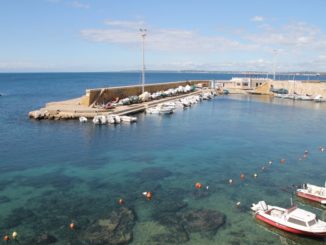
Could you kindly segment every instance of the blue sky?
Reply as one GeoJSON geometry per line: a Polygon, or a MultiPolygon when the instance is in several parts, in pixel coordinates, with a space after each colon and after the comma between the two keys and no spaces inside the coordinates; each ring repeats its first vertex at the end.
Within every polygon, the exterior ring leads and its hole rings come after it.
{"type": "Polygon", "coordinates": [[[55,0],[0,0],[0,72],[33,71],[112,71],[141,69],[141,41],[139,28],[148,28],[145,44],[146,68],[153,70],[177,70],[190,69],[213,70],[246,70],[271,71],[275,60],[277,71],[297,71],[301,70],[318,71],[326,71],[326,19],[324,15],[326,1],[320,0],[301,1],[287,0],[267,0],[263,1],[245,0],[230,0],[226,1],[206,0],[55,0]]]}

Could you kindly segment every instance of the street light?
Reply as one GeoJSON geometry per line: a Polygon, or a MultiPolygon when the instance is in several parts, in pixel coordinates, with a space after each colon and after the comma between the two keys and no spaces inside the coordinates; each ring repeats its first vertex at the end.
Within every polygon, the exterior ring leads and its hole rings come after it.
{"type": "Polygon", "coordinates": [[[145,77],[145,63],[144,48],[144,44],[147,31],[147,29],[139,29],[140,33],[141,33],[142,41],[142,93],[144,93],[145,77]]]}
{"type": "Polygon", "coordinates": [[[276,58],[278,50],[276,49],[273,50],[274,56],[274,63],[273,67],[274,65],[273,70],[274,70],[273,73],[273,79],[275,82],[276,74],[276,58]]]}

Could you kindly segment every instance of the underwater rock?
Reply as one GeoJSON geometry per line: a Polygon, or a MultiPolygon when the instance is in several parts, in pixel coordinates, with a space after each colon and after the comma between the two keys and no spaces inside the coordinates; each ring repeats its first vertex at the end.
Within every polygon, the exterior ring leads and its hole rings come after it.
{"type": "Polygon", "coordinates": [[[6,203],[11,201],[10,200],[7,196],[6,196],[0,196],[0,204],[6,203]]]}
{"type": "Polygon", "coordinates": [[[15,227],[23,223],[33,223],[35,222],[37,218],[34,212],[28,209],[22,208],[17,208],[13,210],[10,215],[9,215],[3,220],[3,224],[6,228],[10,228],[15,227]]]}
{"type": "Polygon", "coordinates": [[[98,220],[89,227],[82,236],[85,241],[91,244],[110,244],[114,245],[127,244],[132,240],[133,236],[132,230],[135,223],[135,215],[133,211],[124,207],[118,210],[113,211],[107,219],[102,219],[98,220]]]}
{"type": "Polygon", "coordinates": [[[200,199],[205,198],[211,195],[212,193],[212,192],[206,189],[197,189],[192,192],[194,193],[192,193],[195,199],[200,199]]]}
{"type": "Polygon", "coordinates": [[[153,241],[152,244],[180,244],[189,241],[189,236],[188,234],[182,226],[172,226],[168,227],[168,232],[162,234],[158,234],[152,237],[151,240],[153,241]]]}
{"type": "Polygon", "coordinates": [[[42,234],[42,235],[36,238],[35,243],[35,244],[44,245],[56,243],[58,240],[55,236],[48,234],[42,234]]]}
{"type": "Polygon", "coordinates": [[[135,174],[136,177],[141,179],[144,180],[160,180],[170,176],[171,174],[172,176],[172,172],[164,168],[160,167],[148,167],[150,168],[146,168],[139,172],[135,174]]]}
{"type": "Polygon", "coordinates": [[[75,184],[82,181],[80,178],[69,176],[63,174],[58,171],[56,172],[44,174],[37,176],[23,178],[19,181],[20,183],[19,184],[23,186],[30,186],[36,188],[42,188],[46,186],[50,186],[57,189],[61,189],[66,190],[73,187],[75,184]]]}
{"type": "Polygon", "coordinates": [[[215,234],[220,227],[225,223],[225,215],[219,212],[220,211],[210,210],[205,210],[202,209],[198,210],[191,210],[185,213],[181,214],[182,223],[187,232],[212,232],[215,234]]]}

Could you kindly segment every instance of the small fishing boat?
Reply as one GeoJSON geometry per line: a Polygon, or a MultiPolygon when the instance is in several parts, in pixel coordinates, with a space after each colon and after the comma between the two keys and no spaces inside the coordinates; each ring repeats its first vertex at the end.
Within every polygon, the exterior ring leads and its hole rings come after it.
{"type": "Polygon", "coordinates": [[[100,125],[101,124],[106,124],[107,120],[105,116],[103,115],[97,115],[99,116],[95,116],[93,119],[93,123],[96,124],[100,125]]]}
{"type": "Polygon", "coordinates": [[[304,184],[303,183],[302,188],[296,190],[296,195],[303,198],[308,199],[312,201],[318,202],[322,204],[326,204],[326,187],[322,187],[310,184],[304,184]]]}
{"type": "Polygon", "coordinates": [[[159,114],[160,112],[159,108],[155,107],[151,107],[146,109],[146,113],[151,114],[159,114]]]}
{"type": "Polygon", "coordinates": [[[83,123],[87,122],[88,120],[86,117],[82,116],[80,118],[79,116],[79,121],[83,123]]]}
{"type": "Polygon", "coordinates": [[[126,122],[130,123],[135,122],[137,121],[137,117],[125,116],[120,116],[122,122],[126,122]]]}
{"type": "Polygon", "coordinates": [[[315,237],[326,237],[326,222],[318,219],[315,214],[299,208],[295,206],[290,207],[292,208],[286,209],[275,206],[267,205],[265,201],[261,201],[256,204],[252,204],[251,208],[255,213],[255,218],[261,221],[277,228],[288,232],[300,235],[315,237]]]}
{"type": "Polygon", "coordinates": [[[313,100],[316,102],[326,102],[325,98],[324,100],[323,97],[320,95],[316,95],[318,96],[315,96],[313,100]]]}

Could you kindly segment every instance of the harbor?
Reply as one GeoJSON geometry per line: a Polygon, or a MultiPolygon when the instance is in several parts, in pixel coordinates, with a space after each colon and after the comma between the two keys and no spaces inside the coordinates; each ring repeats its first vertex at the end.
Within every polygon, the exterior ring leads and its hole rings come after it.
{"type": "Polygon", "coordinates": [[[153,107],[159,104],[179,100],[188,96],[204,94],[206,90],[218,94],[222,94],[226,91],[232,94],[241,94],[266,95],[284,98],[322,102],[326,101],[326,83],[318,81],[276,81],[269,79],[233,78],[230,80],[208,80],[184,81],[154,84],[147,84],[144,89],[141,85],[94,89],[87,89],[83,97],[63,101],[47,103],[45,107],[40,109],[29,112],[29,117],[35,119],[40,120],[44,119],[57,120],[79,119],[81,117],[88,118],[92,118],[103,115],[104,116],[113,115],[124,116],[134,114],[145,111],[148,107],[153,107]],[[188,85],[187,92],[182,90],[188,85]],[[286,94],[277,92],[281,90],[286,92],[286,94]],[[154,94],[151,98],[151,93],[154,94]],[[160,94],[155,96],[158,92],[160,94]]]}
{"type": "MultiPolygon", "coordinates": [[[[322,133],[325,129],[325,103],[284,99],[266,94],[254,95],[246,93],[255,89],[230,88],[225,84],[223,89],[230,91],[228,95],[218,95],[206,101],[203,94],[221,90],[210,89],[211,83],[195,90],[145,102],[126,105],[118,105],[114,109],[136,107],[151,103],[145,110],[166,103],[177,107],[172,114],[136,113],[137,123],[124,123],[100,126],[93,123],[93,115],[102,115],[101,106],[116,100],[116,95],[84,108],[98,111],[87,118],[89,123],[80,123],[77,115],[75,120],[27,120],[27,112],[50,101],[63,101],[68,98],[77,97],[84,90],[86,96],[88,83],[80,83],[80,77],[89,77],[85,74],[43,75],[28,74],[14,89],[10,83],[1,89],[5,94],[1,98],[1,133],[4,144],[0,150],[3,161],[0,165],[3,177],[0,183],[0,205],[2,212],[0,226],[2,238],[9,238],[12,244],[16,238],[22,244],[39,244],[51,242],[59,244],[73,244],[103,242],[134,244],[179,244],[192,245],[200,243],[211,245],[219,243],[277,244],[281,242],[319,245],[325,242],[262,227],[251,214],[251,204],[264,200],[268,206],[287,208],[291,205],[290,201],[291,193],[304,183],[314,184],[318,189],[325,181],[320,172],[324,171],[325,149],[325,138],[322,133]],[[201,97],[203,101],[184,108],[180,100],[195,100],[201,97]]],[[[127,81],[129,74],[121,74],[117,79],[115,74],[95,74],[102,83],[93,83],[94,87],[109,88],[133,87],[131,79],[121,87],[120,80],[127,81]],[[106,87],[105,80],[117,80],[106,87]]],[[[324,208],[318,203],[317,209],[303,203],[293,195],[293,201],[299,208],[315,213],[318,218],[324,219],[324,208]]],[[[201,74],[196,81],[224,81],[235,84],[234,79],[207,79],[201,74]]],[[[173,91],[168,87],[151,91],[150,95],[155,98],[161,91],[173,91]]],[[[171,74],[169,81],[177,81],[179,74],[171,74]]],[[[125,95],[131,99],[142,91],[125,95]]],[[[2,76],[2,81],[9,81],[10,75],[2,76]]],[[[186,89],[187,83],[173,87],[186,89]]],[[[148,83],[155,84],[149,73],[148,83]]]]}

